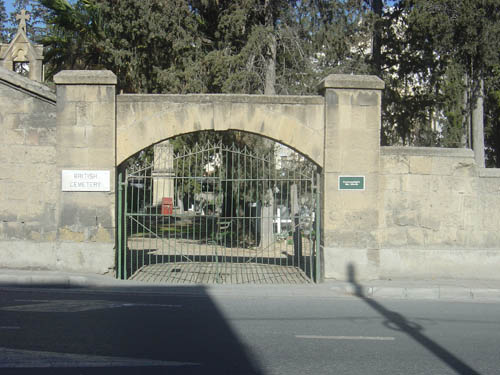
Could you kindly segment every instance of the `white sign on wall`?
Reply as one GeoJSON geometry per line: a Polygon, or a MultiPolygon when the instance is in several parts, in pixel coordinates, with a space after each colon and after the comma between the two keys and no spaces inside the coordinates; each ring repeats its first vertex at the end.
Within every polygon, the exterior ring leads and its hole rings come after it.
{"type": "Polygon", "coordinates": [[[110,191],[110,170],[62,170],[62,191],[98,192],[106,192],[110,191]]]}

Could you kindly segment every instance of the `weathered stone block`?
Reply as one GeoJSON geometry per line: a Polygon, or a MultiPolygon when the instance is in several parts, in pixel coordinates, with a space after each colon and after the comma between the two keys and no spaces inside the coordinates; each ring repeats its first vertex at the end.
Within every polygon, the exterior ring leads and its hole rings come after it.
{"type": "Polygon", "coordinates": [[[386,156],[388,155],[384,155],[380,157],[381,173],[386,174],[409,174],[409,162],[408,158],[403,156],[397,155],[392,156],[392,155],[386,156]]]}
{"type": "Polygon", "coordinates": [[[401,179],[400,175],[381,175],[379,181],[380,181],[380,185],[379,186],[381,190],[394,191],[400,191],[402,190],[401,183],[401,179]]]}
{"type": "Polygon", "coordinates": [[[410,168],[410,173],[414,174],[418,174],[425,175],[431,174],[432,170],[432,160],[430,157],[420,156],[410,156],[409,160],[410,168]]]}
{"type": "Polygon", "coordinates": [[[474,160],[470,160],[466,159],[464,160],[455,162],[453,166],[453,176],[458,176],[473,177],[477,175],[477,169],[474,160]]]}
{"type": "Polygon", "coordinates": [[[71,145],[67,145],[67,147],[62,146],[58,147],[57,152],[58,157],[57,159],[58,165],[64,169],[87,169],[87,166],[89,166],[89,152],[88,148],[80,147],[68,147],[71,145]]]}

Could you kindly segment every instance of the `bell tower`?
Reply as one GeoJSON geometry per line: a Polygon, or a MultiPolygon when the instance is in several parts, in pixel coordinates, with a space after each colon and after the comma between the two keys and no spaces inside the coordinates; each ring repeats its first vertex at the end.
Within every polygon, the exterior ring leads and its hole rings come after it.
{"type": "Polygon", "coordinates": [[[19,22],[18,29],[12,41],[8,44],[0,44],[0,66],[8,70],[16,72],[34,81],[43,82],[43,45],[32,43],[28,38],[26,32],[26,22],[30,17],[24,9],[15,17],[19,22]]]}

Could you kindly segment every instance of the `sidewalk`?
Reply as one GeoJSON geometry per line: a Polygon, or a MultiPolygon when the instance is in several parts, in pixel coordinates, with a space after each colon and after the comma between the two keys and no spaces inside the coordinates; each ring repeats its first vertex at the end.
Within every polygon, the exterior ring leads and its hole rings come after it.
{"type": "MultiPolygon", "coordinates": [[[[376,298],[447,300],[500,302],[500,280],[488,280],[438,279],[416,280],[407,279],[403,280],[375,280],[360,282],[356,286],[348,282],[331,280],[318,284],[280,285],[259,285],[245,284],[235,285],[225,284],[221,285],[213,284],[198,286],[199,290],[203,289],[212,294],[233,295],[245,294],[271,297],[278,296],[310,295],[317,297],[354,297],[360,288],[364,296],[376,298]]],[[[110,276],[91,274],[56,271],[27,270],[0,269],[0,287],[13,287],[66,288],[82,288],[104,290],[162,293],[171,292],[196,293],[196,289],[191,286],[160,284],[153,284],[135,281],[118,280],[110,276]]]]}

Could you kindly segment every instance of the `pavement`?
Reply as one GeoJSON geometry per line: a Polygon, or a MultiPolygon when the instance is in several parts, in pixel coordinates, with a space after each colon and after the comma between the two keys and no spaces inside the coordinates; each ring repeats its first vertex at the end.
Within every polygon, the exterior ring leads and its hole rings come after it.
{"type": "MultiPolygon", "coordinates": [[[[370,280],[353,283],[328,279],[318,284],[287,285],[215,284],[202,285],[203,293],[223,295],[241,295],[241,294],[270,297],[279,296],[313,295],[319,297],[355,297],[361,293],[364,297],[377,298],[384,298],[426,300],[449,300],[493,302],[500,302],[500,280],[468,279],[402,279],[370,280]]],[[[110,290],[127,292],[172,293],[184,292],[196,293],[196,289],[178,285],[159,284],[125,280],[117,280],[111,275],[102,275],[83,273],[75,273],[60,271],[4,269],[0,269],[0,287],[14,287],[25,288],[29,287],[46,288],[70,288],[110,290]]]]}

